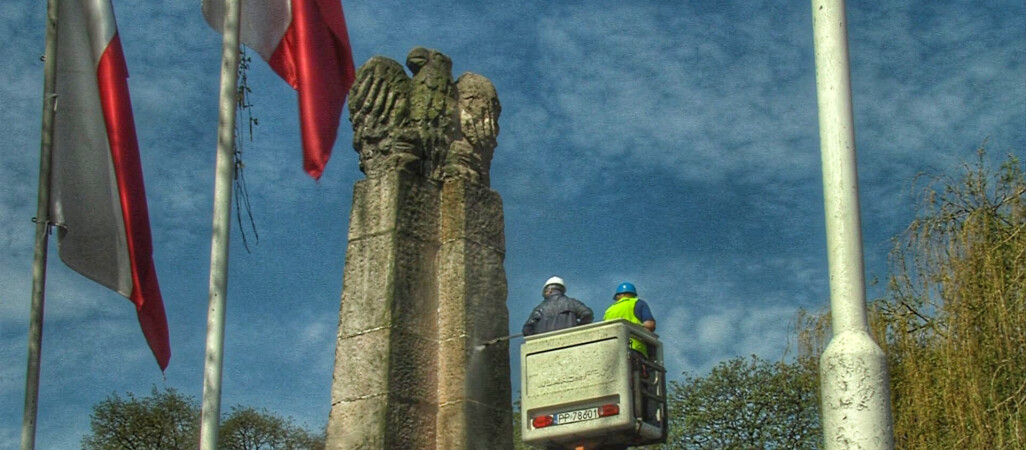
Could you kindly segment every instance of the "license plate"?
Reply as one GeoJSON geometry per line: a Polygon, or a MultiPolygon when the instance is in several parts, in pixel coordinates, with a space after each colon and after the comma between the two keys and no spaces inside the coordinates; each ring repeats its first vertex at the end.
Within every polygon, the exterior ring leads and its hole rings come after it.
{"type": "Polygon", "coordinates": [[[592,408],[570,411],[555,414],[553,423],[559,425],[591,420],[599,418],[599,407],[592,408]]]}

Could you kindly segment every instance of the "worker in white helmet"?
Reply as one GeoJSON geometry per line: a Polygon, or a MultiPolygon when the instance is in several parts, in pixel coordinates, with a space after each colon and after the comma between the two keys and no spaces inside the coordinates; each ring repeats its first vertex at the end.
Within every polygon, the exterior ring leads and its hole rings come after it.
{"type": "Polygon", "coordinates": [[[535,334],[591,323],[594,316],[592,309],[579,300],[566,296],[566,286],[564,280],[556,275],[546,281],[542,289],[543,300],[531,313],[522,330],[524,336],[529,336],[535,334]]]}

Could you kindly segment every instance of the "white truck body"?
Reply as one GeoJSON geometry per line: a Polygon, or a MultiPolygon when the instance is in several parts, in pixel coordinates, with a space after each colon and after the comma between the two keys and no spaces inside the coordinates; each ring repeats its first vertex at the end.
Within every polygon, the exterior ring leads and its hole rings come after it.
{"type": "Polygon", "coordinates": [[[613,321],[601,322],[526,337],[521,349],[521,392],[522,436],[524,443],[568,448],[615,444],[636,445],[664,442],[666,438],[665,373],[662,348],[657,336],[641,326],[622,319],[613,321]],[[648,359],[629,349],[632,336],[648,345],[648,359]]]}

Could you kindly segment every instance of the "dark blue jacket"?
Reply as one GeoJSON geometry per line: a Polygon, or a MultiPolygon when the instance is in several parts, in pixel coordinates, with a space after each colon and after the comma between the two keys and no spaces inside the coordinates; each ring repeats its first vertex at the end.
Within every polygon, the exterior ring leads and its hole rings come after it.
{"type": "Polygon", "coordinates": [[[593,319],[593,311],[579,300],[567,296],[561,293],[556,293],[547,297],[533,310],[523,328],[523,335],[527,336],[571,327],[591,323],[593,319]]]}

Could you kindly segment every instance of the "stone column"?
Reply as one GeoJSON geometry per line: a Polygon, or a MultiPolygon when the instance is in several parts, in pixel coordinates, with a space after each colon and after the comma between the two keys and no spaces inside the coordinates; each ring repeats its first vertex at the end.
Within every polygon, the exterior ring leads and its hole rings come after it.
{"type": "Polygon", "coordinates": [[[438,449],[503,449],[512,447],[511,395],[508,341],[482,348],[475,348],[478,343],[504,334],[508,327],[508,312],[505,304],[507,289],[503,263],[505,253],[501,197],[483,185],[454,179],[443,184],[441,195],[441,244],[438,260],[440,354],[439,358],[438,423],[438,449]]]}
{"type": "Polygon", "coordinates": [[[397,62],[377,56],[360,68],[349,98],[350,118],[354,126],[354,145],[367,178],[355,184],[351,213],[327,440],[327,449],[512,449],[511,393],[508,342],[477,349],[480,342],[508,334],[507,287],[503,263],[505,248],[501,197],[488,187],[488,171],[498,129],[499,103],[492,84],[480,75],[466,74],[454,83],[449,58],[431,49],[415,48],[406,62],[414,74],[411,79],[397,62]]]}
{"type": "Polygon", "coordinates": [[[421,176],[398,170],[386,175],[359,181],[354,190],[343,285],[328,437],[328,449],[349,449],[434,448],[434,418],[437,412],[436,384],[438,299],[435,287],[435,255],[438,249],[437,226],[437,185],[421,176]]]}

